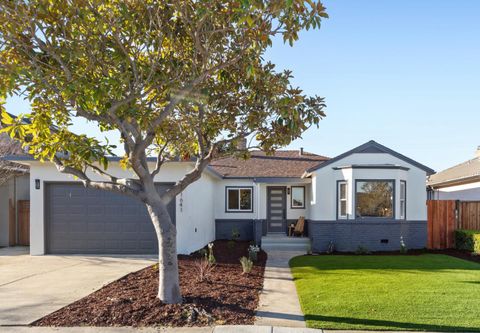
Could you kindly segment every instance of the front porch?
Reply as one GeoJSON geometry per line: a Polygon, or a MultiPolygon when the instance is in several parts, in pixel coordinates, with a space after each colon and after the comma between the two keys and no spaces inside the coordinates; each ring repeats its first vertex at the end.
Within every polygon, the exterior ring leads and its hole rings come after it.
{"type": "MultiPolygon", "coordinates": [[[[309,215],[311,192],[311,179],[296,179],[255,179],[256,187],[258,195],[258,201],[257,219],[262,221],[262,236],[290,236],[291,232],[291,225],[295,226],[300,218],[307,219],[309,215]]],[[[306,224],[301,233],[302,237],[308,235],[306,224]]]]}
{"type": "Polygon", "coordinates": [[[246,211],[217,211],[215,223],[216,227],[216,239],[232,239],[235,233],[240,240],[252,240],[263,247],[264,243],[276,248],[280,243],[291,243],[287,240],[295,238],[288,233],[296,225],[301,217],[305,221],[296,236],[297,240],[292,241],[291,247],[305,250],[305,245],[308,241],[308,221],[310,206],[311,190],[311,179],[293,178],[257,178],[249,181],[230,180],[225,186],[225,196],[230,189],[244,189],[252,192],[251,211],[246,211]]]}
{"type": "Polygon", "coordinates": [[[311,246],[311,240],[307,237],[289,237],[284,235],[276,234],[268,234],[261,238],[261,246],[267,253],[271,251],[292,251],[305,253],[310,250],[311,246]]]}

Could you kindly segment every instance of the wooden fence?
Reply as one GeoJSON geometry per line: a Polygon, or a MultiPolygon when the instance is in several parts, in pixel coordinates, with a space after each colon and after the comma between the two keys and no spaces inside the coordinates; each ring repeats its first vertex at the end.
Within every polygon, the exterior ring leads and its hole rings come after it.
{"type": "Polygon", "coordinates": [[[9,246],[21,245],[22,246],[30,246],[30,200],[18,200],[16,204],[12,199],[9,199],[9,246]]]}
{"type": "Polygon", "coordinates": [[[480,201],[459,201],[458,204],[458,226],[457,224],[458,229],[480,230],[480,201]]]}
{"type": "Polygon", "coordinates": [[[480,230],[480,201],[466,201],[444,200],[427,200],[428,218],[428,234],[427,247],[430,249],[445,249],[454,247],[454,231],[458,229],[480,230]]]}
{"type": "Polygon", "coordinates": [[[30,246],[30,201],[26,200],[19,200],[18,203],[17,220],[18,218],[18,245],[26,246],[30,246]]]}
{"type": "Polygon", "coordinates": [[[427,226],[428,236],[427,247],[430,249],[437,249],[454,248],[454,231],[456,227],[456,201],[452,200],[427,200],[428,218],[428,222],[427,226]]]}

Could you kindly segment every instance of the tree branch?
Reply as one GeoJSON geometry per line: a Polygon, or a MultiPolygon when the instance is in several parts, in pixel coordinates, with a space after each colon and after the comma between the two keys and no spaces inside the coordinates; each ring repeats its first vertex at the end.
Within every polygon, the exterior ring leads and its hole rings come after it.
{"type": "Polygon", "coordinates": [[[58,171],[65,174],[69,174],[74,176],[78,178],[84,185],[86,187],[105,190],[118,193],[126,194],[141,200],[144,201],[146,200],[146,196],[144,192],[140,189],[135,189],[130,186],[126,184],[121,184],[117,182],[119,181],[114,182],[98,181],[93,181],[88,177],[84,171],[75,168],[70,166],[66,166],[58,157],[54,157],[53,161],[58,171]]]}
{"type": "Polygon", "coordinates": [[[151,176],[153,178],[158,174],[165,160],[164,156],[163,158],[163,153],[165,150],[168,144],[168,140],[162,147],[157,155],[156,168],[152,171],[151,176]]]}
{"type": "Polygon", "coordinates": [[[172,200],[179,194],[189,185],[199,179],[200,179],[202,174],[204,170],[208,165],[212,159],[214,154],[215,146],[213,146],[210,150],[208,155],[203,158],[198,158],[196,162],[195,167],[189,172],[170,189],[161,196],[161,200],[166,204],[167,204],[172,200]]]}

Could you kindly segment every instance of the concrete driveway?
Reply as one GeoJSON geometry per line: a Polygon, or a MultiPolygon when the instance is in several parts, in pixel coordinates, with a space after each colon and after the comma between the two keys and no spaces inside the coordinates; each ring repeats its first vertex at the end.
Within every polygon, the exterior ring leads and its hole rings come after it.
{"type": "Polygon", "coordinates": [[[83,297],[111,282],[127,274],[141,269],[155,262],[155,257],[127,256],[61,256],[57,255],[37,256],[28,256],[28,248],[1,248],[0,253],[0,325],[26,325],[83,297]]]}

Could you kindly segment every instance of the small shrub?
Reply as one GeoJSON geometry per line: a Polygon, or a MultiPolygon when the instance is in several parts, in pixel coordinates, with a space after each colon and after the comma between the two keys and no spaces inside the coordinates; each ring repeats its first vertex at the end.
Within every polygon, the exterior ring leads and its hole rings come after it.
{"type": "Polygon", "coordinates": [[[403,236],[401,236],[400,239],[400,253],[405,254],[406,254],[408,250],[407,249],[406,245],[404,241],[403,236]]]}
{"type": "Polygon", "coordinates": [[[312,246],[310,242],[307,246],[307,250],[306,251],[307,255],[311,255],[312,253],[312,246]]]}
{"type": "Polygon", "coordinates": [[[358,255],[363,255],[368,254],[370,253],[367,247],[365,247],[361,245],[360,245],[356,248],[358,249],[354,252],[358,255]]]}
{"type": "Polygon", "coordinates": [[[209,243],[208,246],[208,252],[207,259],[211,265],[216,263],[216,260],[213,251],[214,244],[213,243],[209,243]]]}
{"type": "Polygon", "coordinates": [[[211,275],[215,267],[215,265],[210,263],[207,257],[202,257],[195,262],[195,267],[198,274],[198,281],[201,282],[207,281],[211,275]]]}
{"type": "Polygon", "coordinates": [[[232,228],[231,235],[231,240],[235,241],[239,239],[240,237],[240,233],[238,229],[236,228],[232,228]]]}
{"type": "Polygon", "coordinates": [[[248,274],[251,272],[253,265],[253,261],[246,257],[241,257],[240,260],[240,262],[242,266],[243,274],[248,274]]]}
{"type": "Polygon", "coordinates": [[[328,254],[332,254],[335,250],[334,242],[332,241],[330,241],[326,252],[328,254]]]}
{"type": "Polygon", "coordinates": [[[236,244],[236,242],[232,240],[231,240],[227,242],[227,246],[229,250],[233,250],[235,248],[236,244]]]}
{"type": "Polygon", "coordinates": [[[480,231],[470,230],[464,230],[460,229],[455,231],[455,247],[460,250],[468,251],[474,253],[480,254],[480,231]]]}
{"type": "Polygon", "coordinates": [[[207,256],[207,249],[203,248],[199,250],[198,249],[198,253],[201,258],[202,256],[202,258],[207,256]]]}
{"type": "Polygon", "coordinates": [[[250,245],[248,249],[248,251],[249,259],[255,262],[258,260],[258,254],[261,248],[255,245],[250,245]]]}

